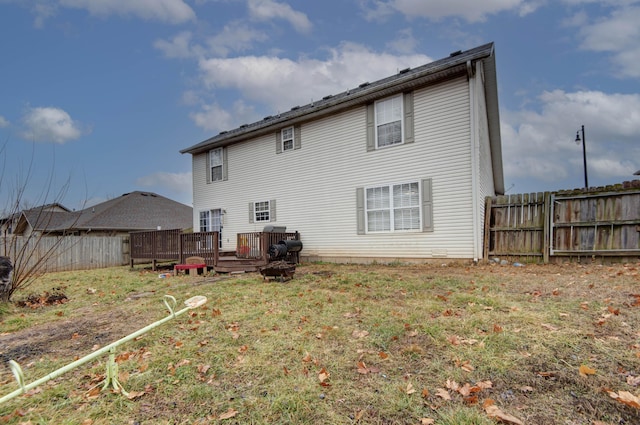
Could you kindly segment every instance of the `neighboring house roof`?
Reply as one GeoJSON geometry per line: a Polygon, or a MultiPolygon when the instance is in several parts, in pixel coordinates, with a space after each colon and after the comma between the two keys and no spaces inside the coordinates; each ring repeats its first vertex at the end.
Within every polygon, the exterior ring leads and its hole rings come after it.
{"type": "Polygon", "coordinates": [[[634,175],[640,175],[640,170],[639,170],[635,172],[634,175]]]}
{"type": "Polygon", "coordinates": [[[460,74],[473,72],[473,64],[477,61],[483,62],[486,91],[485,95],[487,107],[488,123],[496,193],[504,193],[504,186],[498,101],[494,43],[490,43],[462,52],[456,52],[447,57],[413,69],[402,70],[397,74],[372,83],[364,83],[356,88],[334,95],[326,96],[322,99],[303,106],[294,106],[290,111],[273,116],[269,116],[255,123],[242,125],[238,128],[223,132],[202,142],[180,151],[180,153],[199,154],[214,148],[225,146],[273,132],[285,125],[291,125],[309,121],[356,106],[372,102],[380,97],[408,90],[460,74]]]}
{"type": "Polygon", "coordinates": [[[70,231],[123,231],[154,230],[159,226],[163,229],[187,229],[193,226],[192,207],[188,206],[153,193],[135,191],[79,211],[71,212],[42,212],[38,209],[23,212],[23,217],[34,230],[39,231],[57,232],[70,231]]]}

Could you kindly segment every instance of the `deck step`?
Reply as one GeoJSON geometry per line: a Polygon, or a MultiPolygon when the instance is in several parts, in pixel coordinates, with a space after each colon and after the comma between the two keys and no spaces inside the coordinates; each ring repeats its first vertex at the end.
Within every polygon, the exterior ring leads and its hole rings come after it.
{"type": "Polygon", "coordinates": [[[214,269],[217,272],[236,272],[240,271],[249,272],[257,272],[261,266],[267,264],[264,260],[248,259],[241,259],[233,258],[225,259],[224,257],[220,257],[214,269]]]}

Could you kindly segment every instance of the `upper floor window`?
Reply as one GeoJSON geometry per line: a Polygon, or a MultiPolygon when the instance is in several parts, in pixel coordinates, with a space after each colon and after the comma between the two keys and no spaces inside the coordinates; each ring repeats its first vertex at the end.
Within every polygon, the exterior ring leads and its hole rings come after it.
{"type": "Polygon", "coordinates": [[[279,130],[275,132],[276,146],[276,153],[279,154],[285,151],[290,151],[294,150],[301,149],[301,125],[294,125],[279,130]]]}
{"type": "Polygon", "coordinates": [[[376,138],[378,148],[402,143],[403,125],[403,107],[402,94],[394,97],[375,102],[376,138]]]}
{"type": "Polygon", "coordinates": [[[366,136],[366,147],[367,151],[373,151],[391,146],[409,144],[415,142],[414,131],[414,100],[413,92],[406,92],[401,94],[376,101],[367,105],[366,110],[366,123],[367,127],[366,136]]]}
{"type": "Polygon", "coordinates": [[[293,127],[290,127],[286,128],[281,131],[282,139],[282,149],[283,151],[292,150],[294,149],[294,129],[293,127]]]}
{"type": "Polygon", "coordinates": [[[224,161],[223,148],[217,148],[209,151],[209,157],[210,181],[216,181],[223,180],[223,173],[224,161]]]}

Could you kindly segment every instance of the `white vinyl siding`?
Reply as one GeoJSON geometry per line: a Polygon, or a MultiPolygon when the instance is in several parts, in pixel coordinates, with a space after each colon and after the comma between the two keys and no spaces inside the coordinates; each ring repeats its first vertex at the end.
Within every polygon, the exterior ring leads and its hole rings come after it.
{"type": "MultiPolygon", "coordinates": [[[[216,205],[224,205],[226,210],[224,249],[235,249],[235,233],[263,230],[264,222],[247,222],[247,205],[258,200],[278,200],[277,223],[292,231],[299,231],[304,245],[302,256],[317,256],[332,261],[355,261],[359,258],[424,259],[445,256],[451,258],[473,258],[472,227],[472,193],[470,143],[470,118],[468,84],[466,76],[433,86],[416,90],[412,93],[413,119],[413,143],[403,143],[392,148],[367,151],[368,105],[363,105],[326,117],[302,124],[300,128],[305,149],[276,155],[273,151],[281,130],[248,141],[228,146],[229,180],[208,186],[194,178],[194,209],[204,209],[216,205]],[[429,211],[430,221],[423,218],[422,231],[374,232],[360,235],[356,188],[376,187],[395,182],[411,182],[420,181],[421,196],[431,200],[421,204],[421,211],[429,211]],[[296,154],[295,162],[290,160],[292,152],[296,154]]],[[[205,154],[193,157],[193,175],[203,172],[205,154]]]]}

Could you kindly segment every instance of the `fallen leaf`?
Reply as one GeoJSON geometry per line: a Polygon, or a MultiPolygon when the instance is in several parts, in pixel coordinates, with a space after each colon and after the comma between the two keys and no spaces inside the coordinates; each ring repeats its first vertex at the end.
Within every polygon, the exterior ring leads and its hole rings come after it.
{"type": "Polygon", "coordinates": [[[456,335],[452,335],[448,337],[447,336],[447,341],[452,345],[456,346],[460,344],[460,338],[456,335]]]}
{"type": "Polygon", "coordinates": [[[228,419],[234,417],[238,414],[238,412],[232,408],[228,408],[230,409],[226,412],[219,415],[219,419],[222,420],[228,419]]]}
{"type": "Polygon", "coordinates": [[[446,387],[449,389],[457,392],[460,387],[458,383],[456,381],[450,380],[448,379],[446,382],[446,387]]]}
{"type": "Polygon", "coordinates": [[[357,339],[365,337],[369,335],[369,332],[364,330],[354,330],[352,333],[352,337],[356,338],[357,339]]]}
{"type": "Polygon", "coordinates": [[[446,389],[442,388],[437,388],[436,391],[436,396],[437,396],[445,400],[451,400],[451,397],[449,393],[446,389]]]}
{"type": "Polygon", "coordinates": [[[626,381],[629,385],[633,386],[637,386],[640,385],[640,376],[632,377],[634,376],[627,376],[626,381]]]}
{"type": "Polygon", "coordinates": [[[579,371],[580,375],[585,377],[589,375],[594,375],[596,374],[596,370],[585,365],[581,365],[579,369],[579,371]]]}
{"type": "Polygon", "coordinates": [[[318,378],[321,383],[324,383],[330,376],[329,372],[324,368],[322,368],[318,374],[318,378]]]}
{"type": "Polygon", "coordinates": [[[492,381],[488,380],[484,381],[480,381],[476,383],[476,386],[480,388],[481,389],[487,389],[492,388],[492,381]]]}
{"type": "Polygon", "coordinates": [[[361,374],[366,374],[370,372],[365,363],[361,361],[357,363],[357,372],[361,374]]]}
{"type": "Polygon", "coordinates": [[[612,391],[608,391],[609,396],[614,399],[622,403],[635,408],[640,408],[640,398],[639,398],[631,393],[626,391],[620,391],[616,393],[612,391]]]}
{"type": "Polygon", "coordinates": [[[560,328],[558,328],[552,325],[544,323],[542,323],[541,326],[546,329],[552,331],[556,331],[560,328]]]}
{"type": "Polygon", "coordinates": [[[491,418],[507,424],[520,425],[524,425],[524,422],[513,416],[503,412],[495,405],[490,405],[485,408],[487,415],[491,418]]]}
{"type": "Polygon", "coordinates": [[[135,400],[145,395],[145,393],[144,391],[134,392],[136,391],[132,391],[127,394],[127,398],[130,400],[135,400]]]}
{"type": "Polygon", "coordinates": [[[402,392],[408,395],[415,393],[416,391],[411,383],[408,383],[406,387],[407,388],[404,388],[400,387],[401,392],[402,392]]]}

